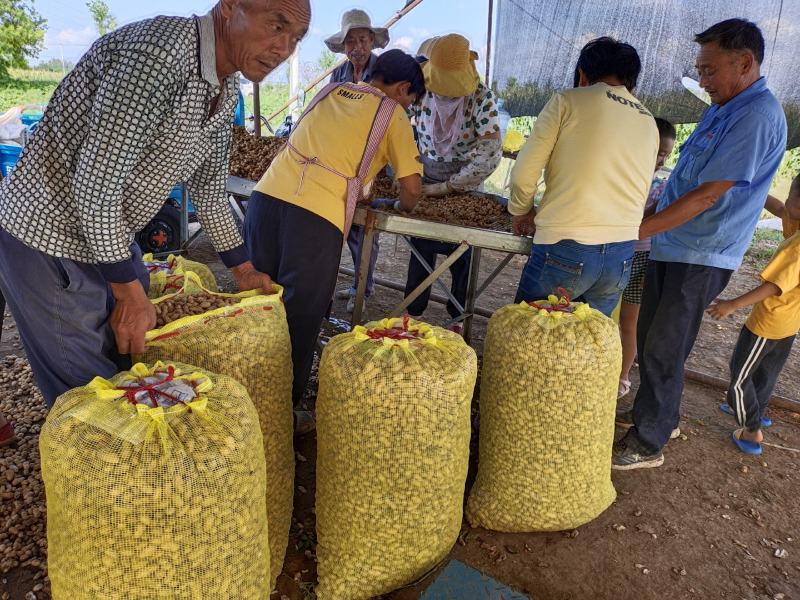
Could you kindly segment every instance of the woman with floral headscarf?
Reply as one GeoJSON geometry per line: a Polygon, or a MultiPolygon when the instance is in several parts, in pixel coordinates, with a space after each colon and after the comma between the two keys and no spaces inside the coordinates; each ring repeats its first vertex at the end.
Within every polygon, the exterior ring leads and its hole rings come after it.
{"type": "MultiPolygon", "coordinates": [[[[502,153],[502,143],[496,102],[491,90],[480,81],[475,65],[478,55],[469,49],[469,40],[457,34],[450,34],[424,42],[421,49],[428,60],[422,65],[428,91],[411,109],[418,136],[418,144],[424,169],[423,194],[430,198],[442,197],[448,194],[477,190],[498,166],[502,153]]],[[[469,250],[450,267],[452,278],[451,291],[456,300],[464,306],[471,255],[469,250]]],[[[456,249],[455,244],[412,238],[412,244],[430,266],[434,266],[438,254],[449,255],[456,249]]],[[[409,264],[405,295],[413,291],[428,275],[428,271],[416,256],[412,255],[409,264]]],[[[431,292],[429,288],[407,307],[410,315],[419,316],[425,311],[431,292]]],[[[448,313],[456,320],[462,313],[451,300],[447,306],[448,313]]],[[[455,324],[453,330],[460,331],[460,324],[455,324]]]]}

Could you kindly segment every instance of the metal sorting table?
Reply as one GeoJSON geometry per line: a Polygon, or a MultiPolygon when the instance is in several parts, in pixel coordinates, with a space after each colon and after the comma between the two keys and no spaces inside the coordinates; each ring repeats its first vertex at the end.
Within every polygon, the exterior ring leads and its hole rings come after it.
{"type": "MultiPolygon", "coordinates": [[[[469,343],[476,301],[508,264],[515,254],[527,255],[531,253],[532,239],[528,237],[521,237],[505,232],[434,222],[360,206],[356,211],[353,223],[364,227],[363,251],[358,269],[359,278],[351,324],[359,324],[363,314],[366,280],[372,249],[372,241],[377,232],[387,232],[401,236],[429,273],[428,277],[399,304],[391,312],[389,316],[400,316],[413,301],[428,287],[435,284],[439,286],[462,314],[454,322],[464,321],[464,337],[469,343]],[[457,259],[470,248],[472,248],[466,299],[463,307],[453,296],[450,291],[439,279],[457,259]],[[410,236],[457,244],[456,249],[435,268],[419,256],[410,242],[410,236]],[[508,254],[483,281],[478,283],[482,249],[502,252],[508,254]]],[[[235,212],[241,217],[246,210],[242,202],[251,194],[255,182],[236,177],[229,177],[226,188],[235,212]]]]}

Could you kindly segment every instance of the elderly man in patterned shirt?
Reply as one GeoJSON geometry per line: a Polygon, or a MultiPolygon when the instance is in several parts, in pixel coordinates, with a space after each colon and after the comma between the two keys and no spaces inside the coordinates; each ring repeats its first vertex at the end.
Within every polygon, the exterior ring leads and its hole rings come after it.
{"type": "Polygon", "coordinates": [[[240,71],[249,80],[260,81],[290,56],[307,31],[310,19],[310,0],[221,0],[203,17],[158,17],[127,25],[99,39],[58,87],[33,138],[25,148],[16,169],[0,185],[0,286],[13,313],[37,382],[49,406],[67,389],[86,384],[95,376],[110,376],[130,363],[126,355],[144,351],[144,333],[156,324],[155,312],[146,295],[148,280],[132,236],[157,213],[175,182],[185,181],[202,225],[241,289],[271,289],[271,278],[253,268],[224,195],[240,71]]]}

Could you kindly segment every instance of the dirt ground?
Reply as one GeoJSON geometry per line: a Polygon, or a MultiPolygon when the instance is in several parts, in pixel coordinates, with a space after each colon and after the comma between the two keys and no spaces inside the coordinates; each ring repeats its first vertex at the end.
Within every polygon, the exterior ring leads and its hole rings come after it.
{"type": "MultiPolygon", "coordinates": [[[[663,468],[612,474],[618,496],[616,502],[596,520],[571,532],[531,534],[505,534],[469,528],[466,524],[449,558],[460,560],[537,600],[686,598],[751,600],[800,598],[800,415],[771,409],[776,425],[766,433],[768,445],[762,457],[741,455],[728,440],[733,421],[717,409],[724,392],[688,382],[683,398],[682,436],[668,445],[663,468]]],[[[316,443],[314,433],[295,439],[298,456],[294,522],[285,567],[272,598],[313,599],[314,563],[314,462],[316,443]]],[[[728,378],[727,363],[745,314],[723,322],[705,321],[688,366],[717,377],[728,378]]],[[[15,568],[0,577],[0,598],[35,600],[49,597],[45,590],[33,592],[38,571],[30,566],[15,568]]],[[[384,234],[377,275],[404,284],[409,254],[403,242],[384,234]]],[[[516,257],[477,304],[491,310],[511,302],[525,257],[516,257]]],[[[796,346],[778,384],[778,394],[800,400],[800,350],[796,346]]],[[[0,449],[0,460],[38,461],[34,441],[40,422],[21,434],[28,441],[20,447],[0,449]]],[[[402,300],[402,293],[379,287],[367,307],[367,318],[380,318],[402,300]]],[[[737,295],[757,282],[757,269],[750,260],[734,277],[724,296],[737,295]]],[[[0,346],[0,356],[23,355],[12,320],[7,317],[0,346]]],[[[0,388],[0,409],[14,422],[30,397],[15,397],[0,388]]],[[[418,599],[436,573],[416,585],[387,595],[388,600],[418,599]]],[[[13,486],[0,476],[0,498],[13,498],[23,509],[44,499],[16,497],[13,486]]],[[[0,544],[25,544],[25,532],[9,533],[5,523],[0,529],[0,544]]],[[[448,318],[443,306],[431,303],[424,320],[440,325],[448,318]]],[[[201,237],[189,256],[210,263],[214,255],[201,237]]],[[[476,318],[472,345],[481,353],[487,320],[476,318]]],[[[484,252],[481,272],[488,275],[503,255],[484,252]]],[[[233,282],[217,262],[213,266],[222,285],[229,288],[233,282]]],[[[334,302],[333,317],[348,320],[343,299],[334,302]]],[[[352,265],[347,251],[343,252],[343,267],[352,265]]],[[[351,278],[340,275],[340,287],[348,286],[351,278]]],[[[473,454],[469,487],[478,459],[473,454]]],[[[308,403],[314,401],[313,380],[308,403]]],[[[41,552],[29,560],[44,558],[41,552]]]]}

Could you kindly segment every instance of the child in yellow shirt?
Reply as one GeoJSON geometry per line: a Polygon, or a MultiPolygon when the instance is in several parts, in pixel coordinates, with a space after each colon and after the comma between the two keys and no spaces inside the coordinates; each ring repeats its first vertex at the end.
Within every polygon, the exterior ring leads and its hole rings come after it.
{"type": "Polygon", "coordinates": [[[781,244],[773,257],[761,274],[762,284],[741,296],[731,300],[717,300],[706,310],[713,318],[720,319],[743,307],[754,305],[752,312],[742,328],[730,363],[731,381],[727,395],[727,403],[721,407],[725,413],[733,414],[741,428],[733,431],[732,440],[740,450],[749,454],[761,454],[763,437],[762,428],[772,423],[766,416],[767,407],[778,377],[788,357],[800,325],[800,233],[796,233],[781,244]]]}

